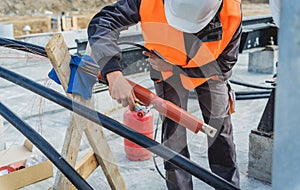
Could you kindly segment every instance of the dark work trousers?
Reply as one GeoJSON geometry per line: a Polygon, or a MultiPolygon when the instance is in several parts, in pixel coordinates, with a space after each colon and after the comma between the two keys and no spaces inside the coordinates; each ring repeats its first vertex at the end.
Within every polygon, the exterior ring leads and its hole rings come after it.
{"type": "MultiPolygon", "coordinates": [[[[195,89],[204,120],[208,124],[216,128],[219,133],[214,139],[208,137],[208,152],[209,164],[212,171],[223,178],[239,187],[239,174],[236,159],[235,145],[233,141],[232,125],[229,110],[230,103],[229,102],[230,88],[228,82],[210,80],[195,89]]],[[[163,122],[162,127],[162,142],[164,145],[190,159],[189,149],[188,151],[186,129],[169,119],[161,116],[163,122]]],[[[178,78],[174,77],[164,82],[155,82],[155,88],[157,95],[164,99],[172,102],[182,108],[187,109],[189,91],[184,88],[178,78]]],[[[188,173],[165,160],[164,165],[166,172],[167,186],[169,190],[189,190],[193,189],[192,176],[188,173]]]]}

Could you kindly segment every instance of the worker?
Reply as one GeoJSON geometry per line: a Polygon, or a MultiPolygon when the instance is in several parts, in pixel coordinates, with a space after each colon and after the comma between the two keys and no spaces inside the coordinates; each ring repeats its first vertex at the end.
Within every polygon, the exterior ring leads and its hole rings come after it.
{"type": "MultiPolygon", "coordinates": [[[[215,139],[208,138],[208,156],[210,169],[216,174],[239,187],[239,174],[236,155],[231,118],[234,104],[234,96],[228,80],[232,74],[232,69],[237,60],[241,34],[241,0],[235,0],[120,0],[112,4],[106,6],[93,17],[88,27],[88,40],[92,51],[92,55],[100,67],[102,76],[108,86],[111,97],[124,106],[128,106],[133,111],[136,100],[131,87],[122,74],[120,64],[121,54],[117,42],[120,32],[135,24],[140,22],[146,48],[152,51],[144,52],[151,67],[150,77],[153,81],[157,95],[187,110],[188,96],[190,90],[195,90],[202,113],[205,122],[217,129],[219,133],[215,139]]],[[[168,147],[190,159],[190,154],[188,149],[186,129],[169,119],[162,117],[162,144],[168,147]]],[[[169,189],[193,189],[192,175],[164,160],[164,166],[166,173],[166,184],[169,189]]]]}

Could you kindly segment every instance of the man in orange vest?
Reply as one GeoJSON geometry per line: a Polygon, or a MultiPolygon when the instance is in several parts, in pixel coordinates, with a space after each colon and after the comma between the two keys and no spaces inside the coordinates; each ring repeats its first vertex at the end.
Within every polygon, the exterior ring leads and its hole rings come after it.
{"type": "MultiPolygon", "coordinates": [[[[227,79],[232,75],[232,69],[237,60],[241,34],[241,0],[235,0],[120,0],[115,3],[105,7],[89,22],[88,33],[89,43],[95,60],[100,66],[102,76],[109,86],[110,96],[124,106],[128,106],[133,111],[135,103],[135,98],[131,87],[122,75],[120,63],[121,55],[117,42],[120,31],[126,29],[130,26],[140,22],[146,47],[153,53],[144,52],[152,68],[150,75],[154,83],[157,95],[187,110],[189,90],[194,90],[198,96],[198,100],[205,122],[219,130],[216,138],[208,140],[208,152],[209,164],[212,171],[235,185],[239,186],[239,173],[236,158],[235,146],[233,139],[231,116],[233,112],[234,96],[227,79]]],[[[162,144],[189,158],[186,129],[167,118],[163,118],[162,133],[162,144]]],[[[193,189],[192,175],[165,161],[164,163],[168,189],[193,189]]]]}

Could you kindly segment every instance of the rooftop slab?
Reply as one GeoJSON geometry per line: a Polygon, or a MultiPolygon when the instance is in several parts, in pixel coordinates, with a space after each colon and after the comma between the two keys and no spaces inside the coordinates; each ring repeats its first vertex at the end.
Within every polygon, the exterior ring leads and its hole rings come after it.
{"type": "MultiPolygon", "coordinates": [[[[0,99],[3,104],[7,106],[20,117],[24,119],[28,124],[34,128],[60,153],[64,140],[64,136],[70,120],[70,112],[57,105],[5,80],[0,79],[0,99]]],[[[237,157],[241,175],[241,189],[256,189],[267,190],[271,189],[271,185],[248,177],[247,172],[248,158],[249,136],[250,131],[257,127],[267,101],[267,99],[259,99],[257,100],[245,100],[236,102],[236,112],[232,116],[234,128],[234,136],[237,149],[237,157]]],[[[126,159],[124,149],[123,138],[105,129],[104,130],[122,175],[125,180],[128,189],[149,189],[162,190],[166,189],[164,180],[155,169],[153,159],[137,162],[130,161],[126,159]]],[[[48,79],[47,75],[51,68],[50,62],[45,58],[17,51],[4,48],[0,48],[0,64],[4,67],[23,75],[39,83],[63,93],[61,86],[48,79]]],[[[239,60],[234,69],[232,79],[253,84],[269,86],[264,81],[270,79],[273,75],[267,74],[252,73],[248,72],[248,52],[239,55],[239,60]]],[[[107,91],[94,94],[94,102],[96,110],[109,116],[121,122],[123,114],[126,109],[119,106],[115,101],[111,99],[107,91]]],[[[195,134],[188,132],[189,146],[191,154],[191,159],[204,168],[208,169],[206,136],[202,134],[195,134]]],[[[23,144],[25,137],[21,134],[12,126],[8,122],[4,121],[4,126],[0,131],[4,137],[4,141],[8,149],[14,146],[23,144]]],[[[87,180],[94,189],[109,189],[109,186],[100,167],[87,180]]],[[[148,72],[129,76],[134,81],[150,89],[153,89],[152,83],[149,78],[148,72]]],[[[35,190],[48,189],[54,182],[54,177],[48,179],[32,185],[22,188],[35,190]]],[[[190,99],[189,104],[188,111],[201,119],[201,115],[199,107],[194,99],[190,99]]],[[[154,114],[154,127],[158,129],[156,141],[160,142],[160,122],[156,111],[152,110],[154,114]]],[[[79,158],[90,149],[87,139],[84,136],[80,148],[79,158]]],[[[198,179],[194,179],[194,189],[213,189],[198,179]]],[[[160,171],[164,174],[161,158],[156,158],[157,165],[160,171]]],[[[238,91],[243,90],[253,90],[249,88],[233,85],[234,90],[238,91]]]]}

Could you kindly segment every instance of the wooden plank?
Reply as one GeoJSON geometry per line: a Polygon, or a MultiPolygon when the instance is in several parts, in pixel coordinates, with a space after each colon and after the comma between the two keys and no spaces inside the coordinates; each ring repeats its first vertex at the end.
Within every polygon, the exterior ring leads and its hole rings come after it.
{"type": "Polygon", "coordinates": [[[105,136],[102,130],[99,130],[99,126],[94,125],[90,125],[85,131],[85,133],[90,144],[95,153],[98,162],[102,168],[107,180],[110,185],[111,189],[116,190],[123,189],[121,190],[126,190],[127,188],[125,183],[123,179],[120,174],[118,167],[115,162],[112,154],[110,148],[103,148],[107,146],[107,142],[105,136]]]}
{"type": "MultiPolygon", "coordinates": [[[[82,136],[82,132],[76,124],[76,118],[75,114],[72,114],[70,122],[67,130],[65,136],[65,138],[61,154],[68,162],[68,163],[74,167],[75,166],[78,155],[81,140],[82,136]]],[[[54,185],[55,189],[59,189],[64,190],[72,189],[73,185],[66,179],[62,173],[58,170],[55,179],[54,185]]]]}
{"type": "Polygon", "coordinates": [[[82,158],[78,162],[75,167],[76,171],[85,179],[87,179],[99,165],[97,161],[96,157],[94,153],[95,152],[91,150],[82,158]]]}
{"type": "MultiPolygon", "coordinates": [[[[70,72],[69,64],[71,59],[71,55],[70,55],[67,47],[64,41],[62,34],[56,34],[52,36],[50,40],[47,44],[45,48],[45,49],[54,69],[56,72],[63,88],[66,92],[68,85],[69,80],[70,72]]],[[[67,95],[70,96],[70,94],[67,95]]]]}
{"type": "MultiPolygon", "coordinates": [[[[127,189],[124,180],[120,174],[118,167],[116,164],[111,151],[101,127],[90,121],[80,116],[75,114],[73,121],[79,131],[84,130],[88,140],[96,155],[97,160],[101,167],[112,190],[117,190],[121,189],[126,190],[127,189]]],[[[70,73],[69,64],[71,58],[67,47],[61,34],[55,34],[51,39],[46,46],[46,51],[61,82],[66,91],[68,83],[70,73]]],[[[88,107],[93,108],[93,104],[91,99],[85,101],[81,96],[73,95],[73,99],[78,102],[88,107]]],[[[69,144],[67,149],[75,149],[80,147],[78,146],[73,148],[73,144],[69,144]]],[[[67,189],[64,185],[63,190],[67,189]]],[[[73,152],[74,151],[69,151],[69,154],[73,152]]],[[[77,152],[76,157],[77,159],[78,154],[77,152]]],[[[74,159],[75,153],[72,158],[74,159]]],[[[77,141],[74,143],[78,143],[77,141]]]]}
{"type": "MultiPolygon", "coordinates": [[[[83,156],[76,164],[75,169],[84,179],[86,179],[96,170],[99,165],[95,155],[93,151],[91,150],[83,156]]],[[[69,189],[74,190],[76,189],[72,184],[71,187],[68,187],[69,189]]],[[[53,190],[53,187],[50,187],[49,190],[53,190]]],[[[58,187],[54,188],[57,189],[57,188],[58,187]]]]}
{"type": "MultiPolygon", "coordinates": [[[[69,64],[71,59],[71,55],[69,54],[68,49],[61,34],[53,35],[51,39],[48,43],[45,48],[48,56],[51,62],[53,67],[56,72],[64,90],[66,91],[68,87],[69,78],[70,74],[69,64]]],[[[68,161],[70,165],[75,166],[79,150],[81,140],[82,136],[82,133],[76,125],[76,118],[75,114],[72,114],[70,123],[66,132],[63,148],[61,153],[64,158],[68,161]]],[[[54,185],[55,189],[61,189],[66,190],[71,188],[71,184],[63,175],[59,170],[56,176],[54,185]]],[[[73,96],[67,93],[68,98],[73,96]]]]}
{"type": "MultiPolygon", "coordinates": [[[[93,151],[91,150],[76,164],[75,169],[84,179],[87,179],[92,173],[99,165],[95,155],[93,151]]],[[[75,185],[74,187],[71,183],[68,187],[64,187],[72,190],[76,190],[75,185]]]]}

